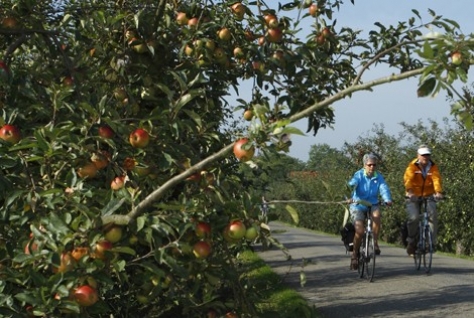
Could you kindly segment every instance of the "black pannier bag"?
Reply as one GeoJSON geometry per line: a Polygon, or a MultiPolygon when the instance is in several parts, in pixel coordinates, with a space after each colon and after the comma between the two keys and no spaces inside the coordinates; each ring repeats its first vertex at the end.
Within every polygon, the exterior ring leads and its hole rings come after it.
{"type": "Polygon", "coordinates": [[[353,250],[353,241],[355,234],[355,228],[353,224],[354,223],[348,223],[340,230],[341,235],[341,239],[346,249],[346,251],[352,252],[353,250]]]}
{"type": "Polygon", "coordinates": [[[408,230],[407,221],[404,221],[399,224],[399,228],[400,240],[404,247],[407,247],[408,243],[407,240],[408,234],[408,230]]]}

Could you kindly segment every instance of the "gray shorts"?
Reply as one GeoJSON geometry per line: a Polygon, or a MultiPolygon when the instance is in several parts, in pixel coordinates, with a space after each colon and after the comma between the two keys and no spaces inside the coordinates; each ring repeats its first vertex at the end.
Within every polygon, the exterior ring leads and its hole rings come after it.
{"type": "MultiPolygon", "coordinates": [[[[364,221],[366,217],[366,211],[356,210],[352,210],[350,211],[351,219],[354,222],[360,220],[360,221],[364,221]]],[[[381,216],[380,210],[378,205],[376,205],[372,206],[372,212],[379,211],[379,215],[381,216]]]]}

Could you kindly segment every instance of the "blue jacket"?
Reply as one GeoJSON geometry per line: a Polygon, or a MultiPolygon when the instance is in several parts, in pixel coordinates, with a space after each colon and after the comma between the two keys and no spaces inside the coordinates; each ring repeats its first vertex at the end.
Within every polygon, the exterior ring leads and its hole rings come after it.
{"type": "MultiPolygon", "coordinates": [[[[369,178],[363,168],[354,173],[352,178],[347,184],[353,188],[352,198],[354,201],[361,200],[366,200],[374,205],[379,203],[379,194],[382,198],[385,203],[386,202],[392,201],[391,197],[391,193],[389,188],[383,176],[379,172],[375,172],[373,177],[369,178]]],[[[367,207],[363,205],[354,203],[350,205],[352,210],[357,210],[366,211],[367,207]]]]}

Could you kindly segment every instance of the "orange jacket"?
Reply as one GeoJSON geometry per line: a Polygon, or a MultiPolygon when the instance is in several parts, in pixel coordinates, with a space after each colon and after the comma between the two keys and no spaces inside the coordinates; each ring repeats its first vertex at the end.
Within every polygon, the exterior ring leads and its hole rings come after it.
{"type": "Polygon", "coordinates": [[[429,196],[435,193],[441,193],[442,191],[441,177],[439,172],[438,167],[432,160],[431,162],[431,166],[425,178],[423,176],[420,165],[418,163],[416,158],[410,162],[405,171],[404,176],[404,181],[405,189],[408,194],[410,189],[415,196],[429,196]]]}

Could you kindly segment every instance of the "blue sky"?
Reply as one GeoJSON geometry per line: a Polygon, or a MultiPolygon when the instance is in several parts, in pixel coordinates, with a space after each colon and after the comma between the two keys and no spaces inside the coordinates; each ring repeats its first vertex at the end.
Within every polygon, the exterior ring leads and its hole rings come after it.
{"type": "MultiPolygon", "coordinates": [[[[326,143],[338,149],[346,142],[355,142],[358,136],[364,136],[369,133],[375,124],[383,124],[387,134],[396,135],[402,130],[400,122],[415,124],[419,119],[423,120],[430,119],[441,122],[444,117],[451,119],[450,112],[450,107],[443,92],[434,98],[418,98],[416,94],[418,79],[411,79],[377,87],[371,92],[357,92],[351,98],[340,101],[333,105],[335,112],[335,124],[333,129],[320,130],[315,137],[310,133],[304,137],[292,135],[292,144],[289,155],[304,161],[308,159],[309,151],[311,145],[326,143]]],[[[415,8],[429,22],[428,9],[432,9],[439,15],[457,21],[460,25],[463,33],[468,34],[474,31],[474,23],[472,16],[474,1],[470,0],[458,0],[451,2],[436,0],[406,0],[402,1],[384,0],[355,0],[355,6],[348,1],[333,18],[337,19],[336,29],[345,26],[366,31],[374,28],[374,22],[380,22],[385,25],[395,24],[399,21],[405,21],[414,14],[410,11],[415,8]]],[[[390,74],[389,70],[379,68],[373,71],[375,77],[365,78],[365,81],[390,74]]],[[[307,124],[305,119],[293,124],[304,132],[307,124]]],[[[471,79],[468,84],[474,81],[470,71],[471,79]]],[[[241,92],[250,91],[240,88],[241,92]]]]}

